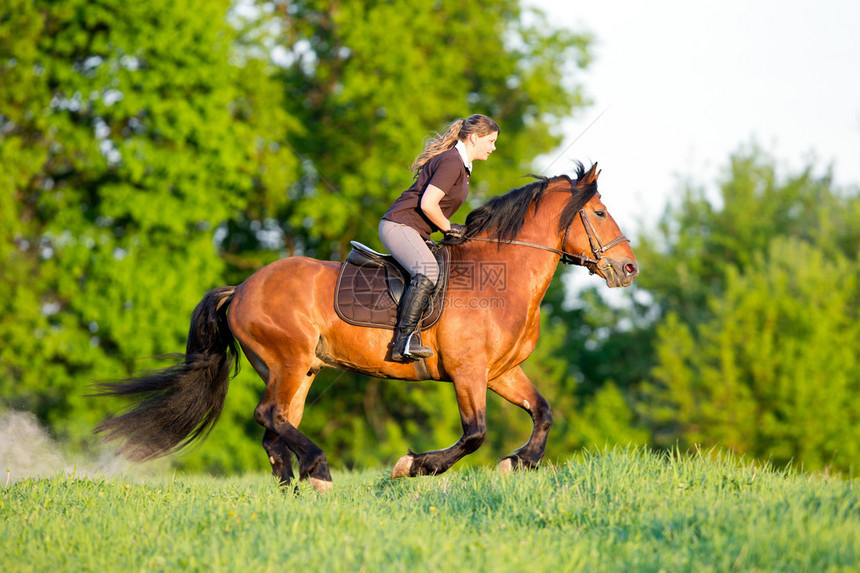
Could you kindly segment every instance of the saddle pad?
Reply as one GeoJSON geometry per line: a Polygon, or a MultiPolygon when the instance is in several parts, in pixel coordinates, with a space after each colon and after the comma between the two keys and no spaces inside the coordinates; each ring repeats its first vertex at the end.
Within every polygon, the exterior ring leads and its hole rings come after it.
{"type": "MultiPolygon", "coordinates": [[[[341,264],[335,292],[335,309],[339,317],[346,322],[353,325],[388,329],[394,330],[396,323],[398,306],[390,294],[387,279],[388,269],[375,265],[357,265],[350,262],[345,262],[341,264]]],[[[425,315],[420,324],[420,329],[424,330],[434,325],[440,318],[444,309],[444,302],[447,289],[447,276],[450,257],[448,248],[442,248],[436,253],[440,268],[439,286],[435,290],[429,312],[425,315]]]]}

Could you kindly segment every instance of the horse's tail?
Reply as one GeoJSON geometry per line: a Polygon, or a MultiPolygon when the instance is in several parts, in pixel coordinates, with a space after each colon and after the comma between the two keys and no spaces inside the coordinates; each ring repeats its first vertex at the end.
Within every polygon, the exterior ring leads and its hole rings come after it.
{"type": "Polygon", "coordinates": [[[217,421],[224,405],[229,382],[238,370],[237,345],[227,322],[227,309],[237,287],[221,287],[209,291],[193,311],[185,356],[179,355],[183,360],[172,367],[116,382],[101,383],[99,396],[130,396],[137,399],[136,404],[120,415],[108,418],[95,429],[94,433],[104,433],[106,440],[125,439],[124,443],[117,452],[134,461],[144,461],[172,453],[195,441],[204,439],[217,421]],[[231,369],[235,364],[235,370],[231,377],[231,369]]]}

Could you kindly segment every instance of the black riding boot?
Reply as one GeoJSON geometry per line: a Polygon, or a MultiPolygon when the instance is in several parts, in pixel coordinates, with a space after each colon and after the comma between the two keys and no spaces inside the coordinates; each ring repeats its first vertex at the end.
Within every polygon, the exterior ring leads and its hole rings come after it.
{"type": "Polygon", "coordinates": [[[410,362],[420,358],[426,358],[433,355],[433,351],[421,345],[419,330],[419,323],[429,305],[435,284],[423,274],[417,273],[412,278],[403,295],[398,308],[398,317],[393,346],[391,352],[391,360],[399,362],[410,362]]]}

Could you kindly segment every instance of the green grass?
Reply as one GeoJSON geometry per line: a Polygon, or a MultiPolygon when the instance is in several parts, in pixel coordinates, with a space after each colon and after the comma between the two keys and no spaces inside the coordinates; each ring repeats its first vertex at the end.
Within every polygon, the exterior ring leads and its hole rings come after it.
{"type": "Polygon", "coordinates": [[[487,468],[455,470],[442,476],[392,481],[381,471],[335,474],[335,491],[321,496],[302,484],[298,495],[279,491],[270,477],[254,476],[233,479],[173,477],[135,483],[121,479],[78,479],[62,475],[50,479],[24,480],[0,490],[0,562],[4,571],[142,571],[182,569],[225,571],[697,571],[860,571],[860,497],[855,482],[757,467],[726,456],[696,455],[671,457],[645,450],[617,449],[582,454],[563,465],[504,477],[487,468]]]}

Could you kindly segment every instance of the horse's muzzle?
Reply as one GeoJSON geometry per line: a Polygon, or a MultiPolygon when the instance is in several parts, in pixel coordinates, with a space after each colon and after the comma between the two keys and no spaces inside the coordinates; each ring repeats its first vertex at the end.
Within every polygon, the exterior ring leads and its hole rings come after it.
{"type": "Polygon", "coordinates": [[[614,260],[604,256],[599,262],[597,266],[598,273],[605,279],[608,287],[623,287],[630,286],[639,273],[639,267],[634,260],[614,260]]]}

